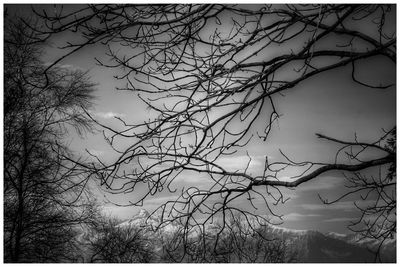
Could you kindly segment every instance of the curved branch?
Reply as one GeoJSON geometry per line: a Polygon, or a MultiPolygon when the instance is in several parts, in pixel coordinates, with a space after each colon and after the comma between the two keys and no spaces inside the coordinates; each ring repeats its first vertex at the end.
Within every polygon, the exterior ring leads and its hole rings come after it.
{"type": "Polygon", "coordinates": [[[291,182],[287,181],[265,180],[267,181],[254,181],[250,186],[268,185],[290,187],[297,187],[297,186],[313,179],[326,172],[334,170],[340,170],[345,171],[354,172],[366,169],[371,167],[378,166],[395,162],[395,155],[388,155],[388,156],[378,159],[368,161],[358,164],[354,165],[348,164],[332,164],[321,167],[315,170],[309,174],[295,180],[291,182]]]}

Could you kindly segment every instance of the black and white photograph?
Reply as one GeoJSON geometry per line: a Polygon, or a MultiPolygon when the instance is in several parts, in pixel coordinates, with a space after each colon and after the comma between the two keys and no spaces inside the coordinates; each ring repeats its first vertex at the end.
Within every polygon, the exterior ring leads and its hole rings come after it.
{"type": "Polygon", "coordinates": [[[396,3],[302,3],[234,2],[206,3],[130,2],[112,3],[3,2],[3,138],[3,263],[151,263],[172,264],[195,263],[294,263],[396,263],[396,186],[396,56],[396,3]]]}

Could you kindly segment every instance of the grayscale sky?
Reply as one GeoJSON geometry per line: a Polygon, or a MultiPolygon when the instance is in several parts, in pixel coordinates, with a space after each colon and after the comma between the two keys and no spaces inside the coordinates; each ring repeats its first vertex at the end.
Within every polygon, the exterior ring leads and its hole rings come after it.
{"type": "MultiPolygon", "coordinates": [[[[252,159],[250,167],[255,173],[263,167],[265,155],[272,160],[280,158],[279,148],[294,160],[313,160],[321,162],[330,162],[334,157],[337,146],[317,138],[314,133],[321,133],[340,139],[353,140],[355,133],[359,141],[373,141],[382,134],[382,128],[388,130],[396,124],[396,91],[394,87],[387,90],[379,90],[362,87],[351,80],[351,66],[336,71],[331,71],[303,83],[276,99],[277,109],[281,116],[267,141],[255,140],[247,147],[252,159]]],[[[331,197],[339,196],[344,189],[344,180],[341,173],[330,172],[313,181],[302,185],[295,190],[284,190],[290,200],[276,209],[283,216],[284,222],[282,226],[295,229],[313,229],[323,231],[347,232],[346,226],[350,220],[358,217],[358,212],[354,206],[352,197],[330,206],[323,205],[318,196],[331,197]]],[[[113,116],[118,116],[129,122],[137,122],[145,120],[149,115],[149,111],[133,93],[114,90],[118,84],[113,77],[117,73],[96,65],[95,57],[106,59],[104,47],[98,45],[86,48],[61,62],[63,66],[88,70],[92,81],[97,84],[96,103],[92,112],[100,122],[113,127],[121,127],[121,123],[113,116]]],[[[83,138],[71,133],[70,146],[77,154],[85,155],[85,149],[107,160],[113,160],[113,154],[101,134],[86,134],[83,138]]],[[[395,83],[396,79],[396,69],[384,59],[380,60],[375,59],[363,62],[358,75],[363,78],[372,80],[377,79],[395,83]]],[[[50,47],[46,47],[43,62],[49,62],[66,52],[57,50],[56,46],[73,37],[63,34],[54,39],[50,47]]],[[[104,209],[111,214],[124,218],[132,217],[140,209],[129,207],[124,208],[105,204],[104,209]]],[[[224,166],[231,168],[245,168],[248,158],[242,153],[225,159],[224,166]]],[[[162,194],[158,198],[150,199],[143,207],[150,210],[172,197],[167,194],[162,194]]],[[[114,196],[107,195],[110,199],[124,205],[132,194],[114,196]]],[[[182,184],[202,184],[201,177],[195,176],[182,179],[182,184]]],[[[10,11],[29,14],[29,6],[9,6],[10,11]]],[[[99,200],[103,200],[103,192],[98,191],[99,200]]]]}

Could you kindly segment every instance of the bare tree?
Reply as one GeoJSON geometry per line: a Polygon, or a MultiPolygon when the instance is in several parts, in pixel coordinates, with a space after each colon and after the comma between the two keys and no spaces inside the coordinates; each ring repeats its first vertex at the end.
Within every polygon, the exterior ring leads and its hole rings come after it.
{"type": "Polygon", "coordinates": [[[228,237],[226,243],[233,247],[230,262],[249,263],[283,263],[294,262],[296,258],[296,253],[293,248],[289,248],[287,244],[288,240],[286,240],[273,234],[272,231],[271,225],[261,225],[255,220],[248,225],[241,215],[230,218],[230,219],[228,228],[228,237]]]}
{"type": "Polygon", "coordinates": [[[90,106],[93,96],[94,85],[89,82],[85,73],[61,68],[54,68],[45,74],[45,65],[40,60],[40,52],[35,33],[20,21],[6,18],[5,23],[4,68],[4,257],[5,262],[49,262],[74,261],[76,247],[73,238],[76,233],[76,227],[80,224],[91,220],[94,208],[90,194],[86,187],[88,180],[85,170],[69,160],[73,156],[63,140],[68,133],[70,125],[81,131],[89,129],[91,124],[84,111],[90,106]]]}
{"type": "Polygon", "coordinates": [[[266,157],[264,172],[259,175],[252,175],[249,170],[251,156],[246,168],[233,171],[226,169],[219,159],[246,150],[247,144],[256,138],[266,141],[280,115],[276,99],[279,94],[296,90],[297,85],[330,71],[347,67],[351,69],[349,75],[355,83],[374,89],[392,90],[393,85],[381,81],[371,84],[358,78],[359,65],[364,59],[385,58],[388,65],[396,63],[395,30],[389,18],[394,16],[393,6],[385,5],[215,5],[90,5],[68,13],[58,6],[53,13],[35,9],[36,14],[44,20],[45,25],[37,30],[45,40],[50,34],[66,31],[78,32],[80,39],[65,45],[67,53],[47,69],[50,69],[64,58],[84,47],[94,44],[104,44],[112,61],[108,63],[98,60],[98,65],[122,71],[115,79],[126,81],[126,86],[116,89],[131,91],[145,103],[154,115],[140,124],[120,119],[125,127],[122,131],[103,125],[107,140],[120,157],[111,165],[100,160],[97,173],[105,188],[115,193],[129,192],[144,182],[149,188],[131,205],[141,205],[145,200],[161,191],[180,192],[176,200],[165,203],[160,209],[171,212],[172,218],[167,219],[181,222],[186,228],[185,236],[194,228],[201,228],[218,216],[225,219],[228,213],[238,211],[246,217],[259,217],[258,214],[238,208],[235,204],[239,200],[255,205],[254,198],[261,199],[266,211],[276,216],[272,206],[285,201],[282,187],[294,188],[330,171],[342,171],[353,176],[349,180],[355,187],[341,197],[371,190],[379,193],[369,196],[377,199],[373,207],[365,209],[361,222],[368,213],[383,214],[378,221],[368,221],[362,231],[369,236],[386,238],[396,233],[394,218],[396,203],[395,190],[395,165],[396,151],[385,143],[389,133],[394,136],[394,127],[372,142],[340,140],[319,133],[318,138],[343,145],[334,162],[297,162],[283,154],[285,161],[273,163],[266,157]],[[179,177],[192,177],[194,172],[207,177],[208,187],[179,188],[179,177]],[[368,179],[360,173],[370,168],[381,168],[383,177],[368,179]],[[289,181],[281,179],[281,173],[288,168],[299,171],[289,181]],[[130,145],[123,150],[116,144],[129,139],[130,145]],[[131,172],[126,172],[126,166],[130,166],[131,172]]]}
{"type": "Polygon", "coordinates": [[[162,262],[173,262],[210,263],[272,263],[293,262],[296,257],[296,252],[287,246],[287,241],[272,234],[271,225],[262,225],[257,221],[252,221],[249,225],[243,216],[236,214],[236,217],[230,217],[226,225],[219,223],[214,224],[203,232],[193,233],[187,242],[183,242],[184,236],[181,231],[177,231],[171,236],[166,237],[163,243],[163,252],[161,258],[162,262]]]}
{"type": "Polygon", "coordinates": [[[92,230],[95,236],[93,241],[91,243],[91,253],[90,262],[94,263],[98,262],[103,263],[142,263],[151,262],[154,257],[154,251],[153,244],[154,240],[149,239],[143,229],[136,228],[132,226],[118,226],[118,220],[102,218],[92,230]]]}

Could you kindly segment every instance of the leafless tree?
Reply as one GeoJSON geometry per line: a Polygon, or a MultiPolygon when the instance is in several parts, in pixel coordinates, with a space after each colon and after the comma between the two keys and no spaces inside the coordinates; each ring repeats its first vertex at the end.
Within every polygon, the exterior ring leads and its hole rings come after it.
{"type": "Polygon", "coordinates": [[[249,263],[283,263],[294,262],[296,259],[296,251],[288,246],[287,244],[289,240],[285,240],[280,236],[274,235],[271,225],[261,225],[255,220],[248,225],[241,215],[231,218],[228,228],[228,237],[226,243],[233,247],[230,262],[249,263]]]}
{"type": "Polygon", "coordinates": [[[218,216],[227,217],[227,213],[236,211],[247,217],[260,217],[256,214],[237,207],[238,201],[246,201],[255,206],[255,198],[260,199],[265,210],[276,217],[273,206],[285,201],[282,187],[294,188],[331,171],[342,171],[352,175],[348,182],[355,186],[342,196],[373,190],[376,201],[372,208],[363,209],[362,222],[368,213],[382,214],[376,222],[369,221],[363,230],[366,235],[385,238],[396,233],[394,218],[396,205],[395,188],[395,165],[396,151],[385,144],[388,134],[395,134],[394,128],[371,142],[341,140],[318,134],[322,140],[344,145],[334,162],[297,162],[283,154],[285,161],[273,162],[266,157],[264,172],[254,176],[250,171],[251,156],[246,168],[230,171],[220,162],[223,157],[246,151],[246,145],[257,137],[266,142],[280,114],[277,96],[296,90],[297,85],[331,71],[348,68],[352,81],[369,89],[393,90],[393,85],[380,80],[372,84],[359,78],[360,64],[366,59],[383,58],[388,66],[396,64],[395,29],[390,19],[394,16],[393,6],[389,5],[205,5],[89,5],[73,11],[64,11],[60,5],[52,11],[34,10],[46,25],[36,30],[44,40],[52,34],[67,31],[77,32],[81,39],[65,44],[66,54],[49,66],[48,71],[67,56],[93,44],[106,45],[111,62],[98,60],[98,65],[122,71],[115,79],[126,81],[126,86],[116,89],[131,91],[149,107],[149,120],[137,123],[119,118],[125,129],[121,131],[103,124],[106,139],[118,155],[118,159],[110,165],[99,160],[98,176],[106,189],[114,193],[130,192],[144,182],[149,189],[129,204],[142,205],[149,197],[164,191],[179,193],[175,201],[169,201],[159,208],[173,215],[165,220],[180,221],[186,228],[186,236],[195,228],[201,228],[218,216]],[[193,177],[195,172],[207,178],[207,187],[194,187],[180,188],[178,178],[193,177]],[[383,176],[367,179],[361,172],[381,167],[383,176]],[[289,169],[298,170],[289,181],[280,179],[282,172],[289,169]],[[129,140],[130,145],[122,150],[117,144],[129,140]],[[388,178],[383,178],[389,172],[388,178]]]}
{"type": "Polygon", "coordinates": [[[187,242],[183,242],[184,237],[180,231],[176,232],[171,236],[166,237],[163,243],[163,253],[161,259],[164,262],[171,262],[212,263],[274,263],[293,262],[296,257],[296,252],[288,248],[287,243],[288,240],[284,240],[280,237],[274,235],[271,230],[271,225],[261,225],[256,220],[248,224],[243,216],[238,215],[234,217],[230,217],[226,225],[217,223],[209,227],[204,233],[200,232],[191,236],[187,242]],[[217,238],[219,239],[216,243],[217,238]]]}
{"type": "Polygon", "coordinates": [[[91,244],[91,253],[90,262],[95,263],[141,263],[152,262],[154,255],[153,240],[147,237],[145,231],[142,229],[131,226],[118,226],[118,220],[114,219],[107,219],[103,218],[92,230],[95,236],[91,244]]]}
{"type": "Polygon", "coordinates": [[[94,85],[88,81],[85,73],[56,67],[44,74],[46,66],[40,60],[40,46],[33,44],[37,41],[35,33],[20,21],[7,17],[5,21],[4,64],[4,232],[4,262],[49,262],[74,261],[75,245],[73,239],[78,225],[91,219],[94,206],[86,186],[88,179],[86,171],[70,160],[73,156],[63,140],[71,125],[79,131],[88,130],[91,124],[84,111],[90,106],[94,85]]]}

